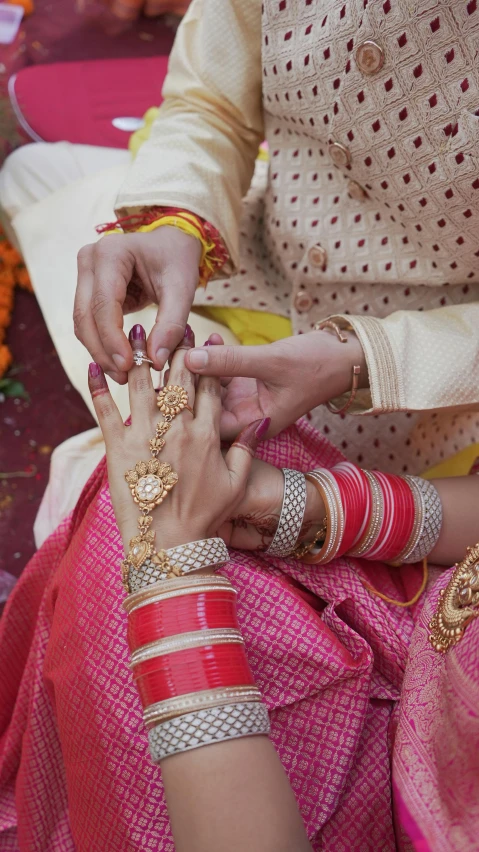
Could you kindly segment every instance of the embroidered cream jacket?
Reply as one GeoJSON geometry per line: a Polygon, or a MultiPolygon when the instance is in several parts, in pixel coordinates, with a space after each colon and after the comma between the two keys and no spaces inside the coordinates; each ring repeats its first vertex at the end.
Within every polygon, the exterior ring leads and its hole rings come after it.
{"type": "Polygon", "coordinates": [[[165,99],[149,141],[143,145],[116,202],[119,211],[160,204],[185,207],[210,220],[220,231],[230,252],[230,266],[197,297],[196,303],[251,308],[291,317],[295,333],[309,331],[317,320],[332,315],[352,323],[367,355],[371,391],[363,401],[363,413],[388,415],[380,418],[334,418],[323,407],[315,413],[315,424],[331,434],[353,460],[400,470],[418,470],[479,439],[479,130],[479,4],[474,0],[263,0],[231,0],[194,0],[178,32],[163,93],[165,99]],[[265,137],[269,143],[270,165],[259,164],[248,196],[258,145],[265,137]]]}

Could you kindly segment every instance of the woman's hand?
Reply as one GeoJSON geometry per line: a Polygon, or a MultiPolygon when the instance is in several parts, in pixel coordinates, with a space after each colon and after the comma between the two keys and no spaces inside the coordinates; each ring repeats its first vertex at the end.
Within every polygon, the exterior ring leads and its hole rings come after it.
{"type": "Polygon", "coordinates": [[[113,379],[121,384],[126,384],[128,371],[133,367],[132,350],[123,331],[123,315],[140,309],[153,302],[159,306],[155,324],[149,336],[146,348],[155,368],[161,371],[171,352],[182,342],[186,324],[198,282],[201,247],[199,240],[174,227],[164,226],[147,233],[117,234],[104,237],[96,243],[83,247],[78,254],[78,279],[73,317],[76,337],[85,345],[94,360],[113,379]]]}
{"type": "Polygon", "coordinates": [[[360,384],[363,388],[368,385],[367,368],[362,348],[354,333],[346,332],[347,343],[341,343],[335,335],[326,330],[300,335],[262,346],[212,346],[195,349],[187,354],[186,364],[196,375],[223,376],[223,409],[220,432],[225,440],[231,440],[247,423],[259,418],[269,417],[271,421],[268,437],[275,435],[318,405],[335,398],[351,389],[353,365],[361,365],[360,384]]]}
{"type": "MultiPolygon", "coordinates": [[[[267,550],[274,536],[279,522],[284,494],[284,476],[281,469],[258,459],[253,459],[244,495],[235,511],[235,515],[222,526],[219,533],[229,547],[244,550],[267,550]]],[[[307,496],[305,513],[299,540],[312,539],[315,533],[322,525],[325,515],[325,508],[318,491],[311,482],[306,481],[307,496]]]]}
{"type": "MultiPolygon", "coordinates": [[[[185,366],[185,351],[194,344],[193,334],[188,325],[182,344],[171,359],[170,384],[179,385],[186,390],[191,410],[185,409],[175,417],[165,437],[165,445],[159,456],[160,461],[169,463],[178,476],[178,480],[161,505],[152,511],[153,521],[152,528],[156,533],[156,549],[165,549],[184,543],[216,535],[220,526],[234,515],[243,498],[254,452],[269,425],[266,419],[249,424],[224,456],[221,452],[219,430],[221,411],[221,395],[219,378],[201,377],[195,390],[195,378],[185,366]]],[[[155,435],[156,423],[163,418],[158,410],[148,364],[131,368],[128,377],[131,412],[131,426],[125,426],[109,392],[103,372],[97,364],[90,365],[89,384],[97,416],[105,439],[110,489],[114,511],[126,551],[130,540],[137,532],[136,526],[139,511],[131,496],[124,474],[138,462],[150,460],[149,440],[155,435]]],[[[143,328],[137,325],[132,330],[130,339],[133,350],[145,350],[146,338],[143,328]]]]}

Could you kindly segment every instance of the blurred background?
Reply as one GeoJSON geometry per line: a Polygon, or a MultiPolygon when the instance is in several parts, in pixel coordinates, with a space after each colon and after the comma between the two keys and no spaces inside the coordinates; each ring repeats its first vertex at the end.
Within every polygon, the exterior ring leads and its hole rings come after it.
{"type": "MultiPolygon", "coordinates": [[[[0,112],[0,163],[18,146],[35,141],[67,141],[127,148],[130,132],[141,123],[141,116],[148,107],[160,102],[161,87],[174,34],[188,3],[171,0],[111,0],[17,0],[13,3],[0,3],[0,112]]],[[[65,375],[45,325],[20,256],[0,230],[0,604],[34,551],[33,524],[48,478],[51,451],[65,439],[94,425],[91,415],[65,375]]]]}

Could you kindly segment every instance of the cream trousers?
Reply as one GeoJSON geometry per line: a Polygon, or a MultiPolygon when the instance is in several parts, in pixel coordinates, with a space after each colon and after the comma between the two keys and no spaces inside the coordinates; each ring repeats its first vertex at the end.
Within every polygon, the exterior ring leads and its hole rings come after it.
{"type": "MultiPolygon", "coordinates": [[[[72,318],[76,281],[76,256],[81,247],[96,240],[95,225],[112,220],[115,198],[129,168],[130,154],[124,150],[75,145],[66,142],[30,144],[15,151],[6,161],[0,172],[0,203],[2,222],[9,236],[19,247],[26,263],[37,299],[62,364],[72,385],[78,390],[90,410],[94,414],[87,383],[87,371],[91,356],[74,335],[72,318]]],[[[38,547],[74,506],[84,484],[104,452],[100,431],[96,429],[70,439],[55,450],[52,456],[50,479],[35,525],[35,539],[38,547]]],[[[213,330],[219,330],[228,343],[237,342],[229,330],[193,313],[189,320],[201,344],[213,330]]],[[[152,306],[125,318],[126,333],[136,321],[142,323],[148,331],[155,319],[156,308],[152,306]]],[[[129,409],[127,387],[110,383],[112,394],[124,418],[128,417],[129,409]]]]}

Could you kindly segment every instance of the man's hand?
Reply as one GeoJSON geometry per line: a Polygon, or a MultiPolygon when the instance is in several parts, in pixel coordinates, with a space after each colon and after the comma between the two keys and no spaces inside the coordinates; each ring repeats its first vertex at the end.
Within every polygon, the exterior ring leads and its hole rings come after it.
{"type": "Polygon", "coordinates": [[[75,334],[88,350],[96,363],[117,382],[124,384],[133,361],[131,348],[123,331],[123,315],[154,303],[159,305],[155,323],[147,340],[147,351],[157,370],[162,370],[169,356],[182,339],[198,281],[201,246],[199,240],[173,227],[163,226],[148,233],[120,234],[103,237],[99,242],[83,247],[78,254],[78,279],[74,311],[75,334]]]}
{"type": "Polygon", "coordinates": [[[212,345],[191,350],[186,359],[189,369],[198,374],[223,377],[223,408],[221,426],[221,437],[226,440],[232,440],[245,425],[255,419],[267,417],[272,418],[268,437],[275,435],[318,405],[341,395],[351,389],[353,365],[361,365],[360,386],[367,387],[367,368],[362,347],[353,333],[347,332],[348,343],[341,343],[336,336],[325,330],[296,336],[263,346],[228,346],[212,345]]]}

